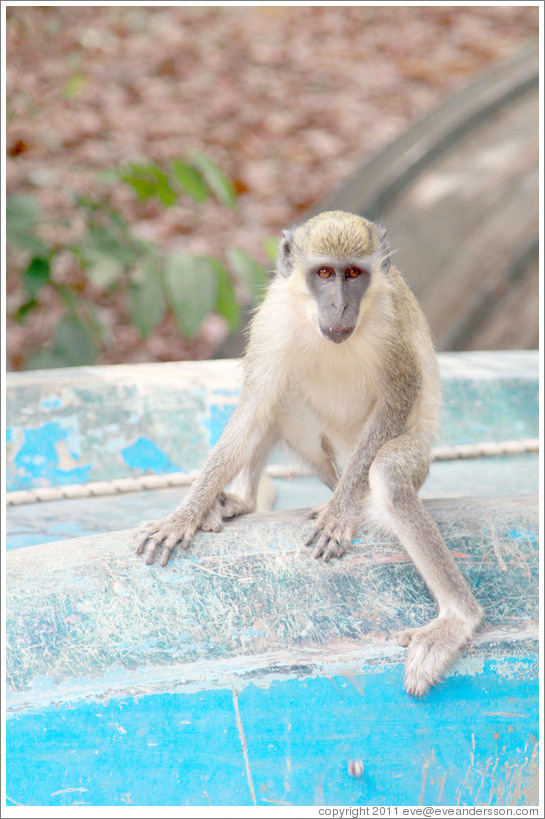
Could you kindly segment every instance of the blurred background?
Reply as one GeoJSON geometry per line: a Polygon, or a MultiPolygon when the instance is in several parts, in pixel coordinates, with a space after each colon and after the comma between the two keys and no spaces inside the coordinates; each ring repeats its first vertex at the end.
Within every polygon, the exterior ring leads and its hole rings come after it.
{"type": "Polygon", "coordinates": [[[343,207],[382,220],[389,229],[397,263],[423,304],[439,349],[533,348],[538,344],[537,200],[538,111],[536,63],[538,8],[516,5],[490,6],[160,7],[11,7],[7,9],[7,367],[13,369],[208,358],[241,352],[240,331],[274,267],[276,239],[281,229],[325,207],[343,207]]]}

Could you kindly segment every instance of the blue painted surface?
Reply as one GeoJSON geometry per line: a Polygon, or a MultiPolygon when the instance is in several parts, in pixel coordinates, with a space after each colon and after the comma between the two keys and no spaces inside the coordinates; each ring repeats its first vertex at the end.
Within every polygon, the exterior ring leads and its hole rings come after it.
{"type": "MultiPolygon", "coordinates": [[[[8,491],[44,486],[105,480],[141,475],[143,470],[164,473],[176,469],[190,471],[200,468],[234,410],[238,396],[241,373],[235,363],[226,361],[108,367],[9,374],[7,396],[8,445],[7,450],[8,491]],[[142,448],[143,439],[157,449],[146,453],[142,448]]],[[[538,358],[534,350],[517,353],[440,354],[444,402],[438,445],[538,437],[538,358]]]]}
{"type": "Polygon", "coordinates": [[[183,467],[172,462],[167,455],[156,443],[148,438],[139,437],[135,442],[128,446],[121,449],[120,452],[127,466],[132,470],[140,470],[145,474],[151,472],[161,474],[183,471],[183,467]]]}
{"type": "MultiPolygon", "coordinates": [[[[10,507],[7,519],[6,548],[10,550],[48,542],[138,526],[142,520],[162,517],[176,507],[187,490],[181,487],[94,498],[73,499],[10,507]]],[[[453,497],[459,496],[533,495],[537,492],[539,483],[538,456],[532,453],[508,458],[496,457],[486,459],[434,462],[420,494],[424,498],[453,497]]],[[[278,510],[298,508],[325,503],[331,494],[330,490],[315,477],[274,479],[276,497],[273,508],[278,510]]]]}
{"type": "Polygon", "coordinates": [[[209,428],[209,437],[210,447],[213,447],[219,439],[226,425],[233,413],[236,405],[236,403],[229,405],[212,405],[210,409],[209,428]]]}
{"type": "Polygon", "coordinates": [[[266,681],[260,686],[250,683],[237,692],[234,681],[226,681],[225,688],[189,693],[167,693],[112,700],[107,703],[70,703],[12,717],[7,724],[7,792],[10,798],[23,805],[384,805],[476,805],[533,804],[528,780],[537,775],[536,749],[538,721],[535,705],[538,687],[536,658],[486,660],[480,674],[465,670],[452,675],[420,702],[402,692],[402,665],[360,669],[355,675],[266,681]],[[365,775],[355,780],[346,772],[349,759],[362,759],[365,775]],[[244,761],[243,741],[247,747],[248,771],[244,761]],[[237,727],[236,701],[241,722],[237,727]]]}
{"type": "MultiPolygon", "coordinates": [[[[164,573],[127,563],[100,570],[100,549],[79,565],[46,560],[32,572],[24,570],[9,590],[17,599],[9,615],[27,605],[28,617],[12,635],[10,658],[21,678],[8,693],[7,752],[7,804],[56,806],[191,805],[531,805],[537,803],[538,678],[534,624],[537,575],[535,529],[489,512],[475,534],[462,514],[448,532],[448,542],[481,601],[488,600],[487,619],[495,634],[457,662],[448,677],[419,702],[402,692],[403,665],[387,661],[389,640],[399,624],[416,625],[423,608],[432,606],[420,581],[384,545],[372,541],[359,564],[350,553],[340,565],[321,567],[310,583],[292,548],[282,564],[274,535],[258,538],[259,548],[236,541],[237,556],[227,549],[215,563],[211,554],[185,554],[183,564],[164,573]],[[191,647],[194,665],[168,667],[170,639],[191,647]],[[373,644],[380,656],[372,663],[344,652],[373,644]],[[223,635],[236,656],[220,658],[236,671],[227,674],[216,650],[223,635]],[[347,762],[360,757],[365,767],[361,780],[348,776],[347,762]],[[272,659],[262,668],[255,659],[269,639],[272,659]],[[97,632],[85,643],[84,624],[97,625],[97,632]],[[73,599],[62,592],[67,581],[74,582],[73,599]],[[25,663],[36,670],[26,680],[25,663]],[[270,547],[270,574],[264,552],[270,547]],[[45,576],[52,585],[46,597],[45,576]]],[[[234,410],[238,390],[200,386],[193,376],[184,382],[185,367],[163,367],[174,380],[132,383],[132,367],[118,380],[109,368],[79,371],[79,387],[55,374],[23,375],[10,403],[10,489],[197,468],[234,410]]],[[[537,371],[533,357],[521,377],[513,377],[515,357],[502,376],[502,355],[477,354],[470,378],[447,371],[444,386],[447,410],[439,444],[537,435],[537,371]]],[[[171,510],[182,492],[172,489],[161,492],[27,507],[26,519],[11,509],[10,546],[26,546],[93,532],[121,529],[171,510]]],[[[433,496],[535,493],[537,457],[520,457],[433,465],[427,487],[433,496]]],[[[314,489],[282,483],[277,509],[315,503],[314,489]]],[[[38,546],[28,564],[37,567],[38,546]]]]}
{"type": "MultiPolygon", "coordinates": [[[[76,419],[72,418],[70,423],[49,422],[33,428],[27,427],[24,431],[24,439],[14,458],[14,463],[19,481],[23,477],[31,475],[35,485],[39,486],[50,485],[65,485],[87,482],[91,466],[87,465],[79,466],[71,469],[61,468],[58,448],[59,442],[65,442],[69,448],[69,454],[72,459],[79,459],[77,441],[74,447],[75,429],[77,425],[76,419]]],[[[18,485],[18,481],[8,474],[7,485],[7,491],[11,491],[14,485],[18,485]]],[[[13,430],[8,430],[8,440],[14,440],[13,430]]]]}

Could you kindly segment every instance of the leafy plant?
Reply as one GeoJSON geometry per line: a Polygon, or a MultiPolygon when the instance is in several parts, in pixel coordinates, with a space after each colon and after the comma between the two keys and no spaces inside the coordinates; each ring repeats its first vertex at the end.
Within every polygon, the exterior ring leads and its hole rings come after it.
{"type": "MultiPolygon", "coordinates": [[[[238,329],[241,313],[241,291],[254,303],[261,297],[267,278],[264,268],[243,248],[227,247],[223,259],[181,251],[165,252],[157,244],[136,238],[118,210],[112,206],[107,190],[100,198],[74,197],[76,220],[84,225],[77,239],[69,243],[46,241],[39,236],[46,221],[40,218],[37,200],[28,196],[9,197],[6,210],[6,233],[8,246],[18,253],[23,262],[22,281],[25,297],[11,314],[16,321],[25,322],[42,304],[44,294],[53,292],[63,306],[50,349],[32,352],[24,363],[27,368],[90,364],[108,342],[110,334],[96,300],[96,294],[122,294],[130,320],[142,338],[147,338],[170,311],[182,334],[189,340],[195,337],[207,315],[213,311],[224,317],[231,331],[238,329]],[[76,276],[65,282],[55,275],[58,261],[67,254],[83,275],[83,284],[76,276]]],[[[110,180],[130,186],[140,200],[156,199],[164,208],[172,208],[182,196],[201,204],[212,196],[224,207],[235,208],[236,198],[233,186],[217,165],[202,153],[192,152],[183,159],[175,159],[165,168],[153,163],[131,164],[109,174],[110,180]]],[[[265,249],[271,254],[270,240],[265,249]]]]}

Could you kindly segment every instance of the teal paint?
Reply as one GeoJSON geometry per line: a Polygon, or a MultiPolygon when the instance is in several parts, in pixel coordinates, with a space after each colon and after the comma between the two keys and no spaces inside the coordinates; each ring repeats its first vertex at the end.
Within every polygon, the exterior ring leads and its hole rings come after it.
{"type": "MultiPolygon", "coordinates": [[[[522,377],[504,377],[492,371],[487,377],[464,380],[463,385],[457,377],[442,377],[442,391],[443,409],[441,426],[437,440],[437,445],[450,445],[465,444],[482,441],[496,441],[514,439],[539,437],[539,388],[537,379],[522,377]]],[[[501,353],[498,353],[496,361],[500,361],[501,353]]]]}
{"type": "Polygon", "coordinates": [[[421,700],[412,699],[402,691],[403,666],[364,667],[348,677],[341,674],[282,680],[267,678],[259,685],[249,683],[234,695],[231,680],[218,689],[184,693],[167,693],[111,700],[107,704],[91,702],[71,703],[15,715],[7,721],[7,794],[22,805],[62,806],[87,805],[253,805],[252,793],[258,805],[532,805],[537,767],[538,714],[535,704],[538,693],[536,657],[485,660],[481,673],[456,672],[421,700]],[[346,772],[349,759],[362,759],[365,773],[358,780],[346,772]],[[247,749],[248,771],[243,757],[243,742],[247,749]]]}
{"type": "MultiPolygon", "coordinates": [[[[49,702],[72,700],[74,691],[89,690],[93,693],[119,688],[119,674],[125,675],[127,687],[144,684],[150,673],[184,680],[183,667],[194,677],[202,666],[217,670],[221,663],[263,667],[272,653],[283,666],[338,657],[357,651],[400,652],[394,637],[402,628],[422,626],[436,614],[436,606],[408,557],[393,537],[357,532],[363,546],[354,546],[342,559],[326,565],[311,559],[301,542],[309,525],[303,511],[246,517],[229,522],[221,533],[199,533],[191,551],[176,550],[167,569],[147,566],[135,555],[131,532],[125,530],[9,552],[6,571],[6,600],[7,680],[10,685],[9,708],[35,706],[36,680],[50,680],[49,702]]],[[[457,500],[427,505],[460,568],[485,611],[486,628],[493,629],[504,651],[509,635],[534,633],[538,609],[539,556],[534,540],[509,538],[509,531],[537,531],[537,501],[504,499],[465,501],[462,515],[457,500]]],[[[528,652],[518,642],[512,653],[528,652]]],[[[37,701],[45,702],[42,688],[37,701]]]]}

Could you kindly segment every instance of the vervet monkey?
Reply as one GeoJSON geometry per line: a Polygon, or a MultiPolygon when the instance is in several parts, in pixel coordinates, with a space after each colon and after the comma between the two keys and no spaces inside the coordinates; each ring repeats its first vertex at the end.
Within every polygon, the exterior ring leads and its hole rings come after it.
{"type": "Polygon", "coordinates": [[[440,615],[425,627],[404,631],[399,641],[408,648],[404,686],[411,695],[423,695],[472,636],[483,614],[459,571],[439,531],[417,494],[428,472],[440,406],[440,378],[429,329],[418,304],[396,268],[392,266],[385,231],[360,216],[336,211],[322,213],[281,235],[276,276],[253,320],[244,363],[244,377],[238,406],[188,495],[171,515],[141,527],[137,551],[151,564],[158,549],[163,567],[177,543],[187,550],[197,530],[220,531],[224,519],[254,510],[259,478],[271,447],[279,438],[288,443],[332,490],[332,497],[314,514],[315,522],[305,545],[313,545],[313,558],[341,557],[362,521],[370,522],[398,536],[437,601],[440,615]],[[230,493],[224,489],[233,480],[230,493]]]}

